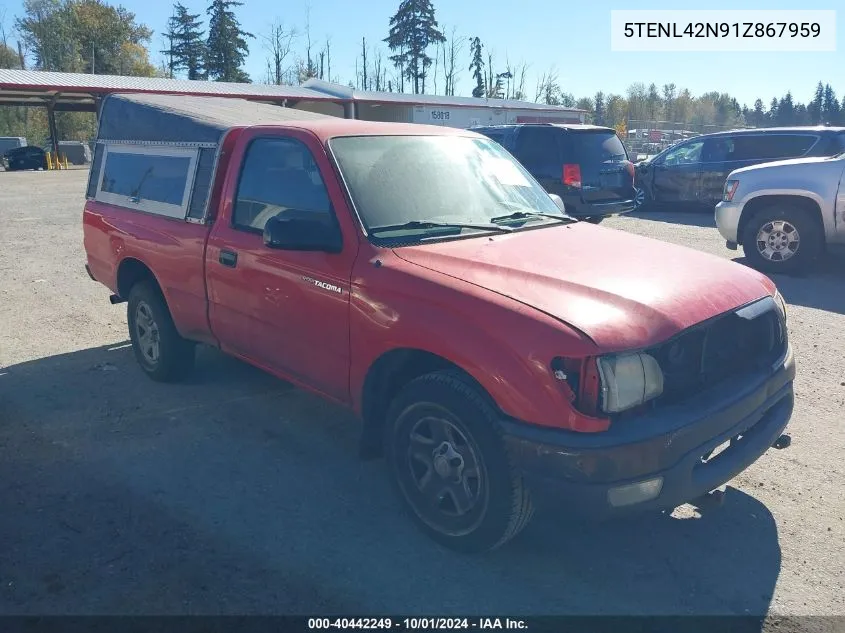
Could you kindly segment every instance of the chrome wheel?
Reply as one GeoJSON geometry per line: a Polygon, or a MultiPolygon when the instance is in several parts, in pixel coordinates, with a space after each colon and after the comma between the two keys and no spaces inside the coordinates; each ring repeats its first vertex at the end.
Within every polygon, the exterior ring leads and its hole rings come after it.
{"type": "Polygon", "coordinates": [[[154,319],[152,311],[149,305],[142,301],[137,304],[135,315],[135,327],[137,336],[138,346],[146,361],[152,364],[158,363],[160,352],[160,335],[158,326],[154,319]]]}
{"type": "Polygon", "coordinates": [[[800,236],[795,226],[789,222],[784,220],[767,221],[759,230],[756,237],[757,252],[765,259],[774,262],[781,262],[791,259],[797,252],[800,246],[800,236]]]}

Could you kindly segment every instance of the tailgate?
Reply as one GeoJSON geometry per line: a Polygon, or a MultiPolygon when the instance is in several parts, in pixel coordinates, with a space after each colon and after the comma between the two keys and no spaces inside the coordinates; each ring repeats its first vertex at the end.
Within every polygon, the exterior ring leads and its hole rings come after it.
{"type": "Polygon", "coordinates": [[[587,203],[609,202],[634,199],[634,189],[633,164],[628,160],[627,151],[613,130],[597,129],[599,130],[569,130],[564,145],[564,159],[566,163],[574,163],[580,165],[582,200],[587,203]]]}

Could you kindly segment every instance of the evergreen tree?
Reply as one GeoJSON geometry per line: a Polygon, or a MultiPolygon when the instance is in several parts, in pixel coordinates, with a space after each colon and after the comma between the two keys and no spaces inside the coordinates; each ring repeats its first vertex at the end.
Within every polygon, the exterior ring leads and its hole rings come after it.
{"type": "Polygon", "coordinates": [[[429,46],[445,41],[445,37],[439,29],[431,0],[402,0],[397,12],[390,19],[389,35],[384,41],[395,54],[390,58],[409,80],[413,82],[414,94],[424,93],[427,71],[433,61],[427,53],[429,46]]]}
{"type": "Polygon", "coordinates": [[[207,11],[209,18],[208,37],[206,45],[206,54],[205,65],[208,76],[217,81],[249,82],[250,78],[242,68],[244,62],[249,50],[246,39],[255,36],[242,30],[233,8],[244,4],[235,0],[213,0],[207,11]]]}
{"type": "Polygon", "coordinates": [[[817,85],[813,100],[807,107],[810,118],[812,124],[817,125],[821,122],[823,102],[824,102],[824,87],[821,81],[817,85]]]}
{"type": "Polygon", "coordinates": [[[772,126],[777,124],[778,110],[779,103],[777,98],[773,96],[767,115],[767,124],[772,126]]]}
{"type": "Polygon", "coordinates": [[[793,125],[795,116],[793,99],[790,91],[782,98],[778,104],[777,113],[777,124],[783,126],[793,125]]]}
{"type": "Polygon", "coordinates": [[[191,80],[205,79],[204,71],[206,52],[206,46],[199,14],[191,14],[186,7],[179,3],[174,4],[175,15],[169,20],[168,29],[168,38],[173,37],[170,52],[176,70],[183,70],[187,72],[187,78],[191,80]]]}
{"type": "Polygon", "coordinates": [[[835,125],[839,123],[840,115],[840,105],[830,84],[826,84],[824,90],[824,96],[822,106],[822,124],[835,125]]]}
{"type": "Polygon", "coordinates": [[[485,95],[484,74],[484,62],[482,50],[482,44],[479,37],[470,39],[471,63],[468,69],[472,71],[472,76],[476,81],[476,85],[473,89],[472,96],[479,99],[485,95]]]}
{"type": "Polygon", "coordinates": [[[163,67],[166,71],[167,78],[174,78],[177,68],[176,53],[175,49],[177,34],[176,14],[174,13],[168,20],[167,29],[163,35],[167,43],[167,48],[159,52],[167,58],[163,63],[163,67]]]}
{"type": "Polygon", "coordinates": [[[761,127],[765,125],[766,114],[764,108],[762,100],[758,98],[754,104],[754,109],[751,115],[751,120],[748,122],[755,127],[761,127]]]}

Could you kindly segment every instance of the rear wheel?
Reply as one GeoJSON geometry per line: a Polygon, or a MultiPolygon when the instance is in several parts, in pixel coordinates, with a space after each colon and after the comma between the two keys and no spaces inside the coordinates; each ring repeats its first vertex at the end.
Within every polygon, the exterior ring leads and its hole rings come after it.
{"type": "Polygon", "coordinates": [[[158,288],[151,283],[145,281],[134,285],[129,293],[127,315],[131,342],[137,361],[148,376],[156,381],[167,382],[177,381],[185,377],[193,369],[195,354],[194,344],[178,335],[165,301],[158,288]]]}
{"type": "Polygon", "coordinates": [[[744,253],[750,264],[760,270],[772,273],[782,273],[796,272],[807,269],[819,256],[823,249],[823,233],[819,224],[811,214],[800,208],[784,205],[777,205],[757,211],[745,225],[742,236],[744,253]]]}
{"type": "Polygon", "coordinates": [[[450,548],[465,552],[479,552],[497,548],[518,534],[530,520],[533,510],[528,491],[510,462],[504,442],[499,432],[496,412],[475,387],[458,372],[445,371],[432,373],[415,379],[403,388],[389,409],[385,435],[387,461],[399,493],[418,525],[433,539],[450,548]]]}

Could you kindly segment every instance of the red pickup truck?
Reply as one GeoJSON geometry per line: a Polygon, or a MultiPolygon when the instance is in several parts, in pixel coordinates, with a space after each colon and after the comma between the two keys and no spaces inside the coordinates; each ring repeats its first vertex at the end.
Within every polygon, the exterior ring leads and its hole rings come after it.
{"type": "Polygon", "coordinates": [[[461,551],[481,551],[502,545],[526,525],[536,504],[553,503],[572,513],[600,516],[672,508],[708,494],[754,462],[769,448],[789,445],[784,430],[792,413],[795,367],[787,335],[785,306],[771,280],[746,267],[680,247],[576,221],[500,145],[468,130],[338,119],[291,109],[225,99],[113,94],[104,101],[83,217],[88,274],[111,289],[111,303],[128,302],[128,329],[140,368],[155,380],[178,380],[192,368],[195,343],[207,344],[353,409],[362,420],[361,451],[364,457],[385,456],[400,496],[419,525],[438,541],[461,551]]]}

